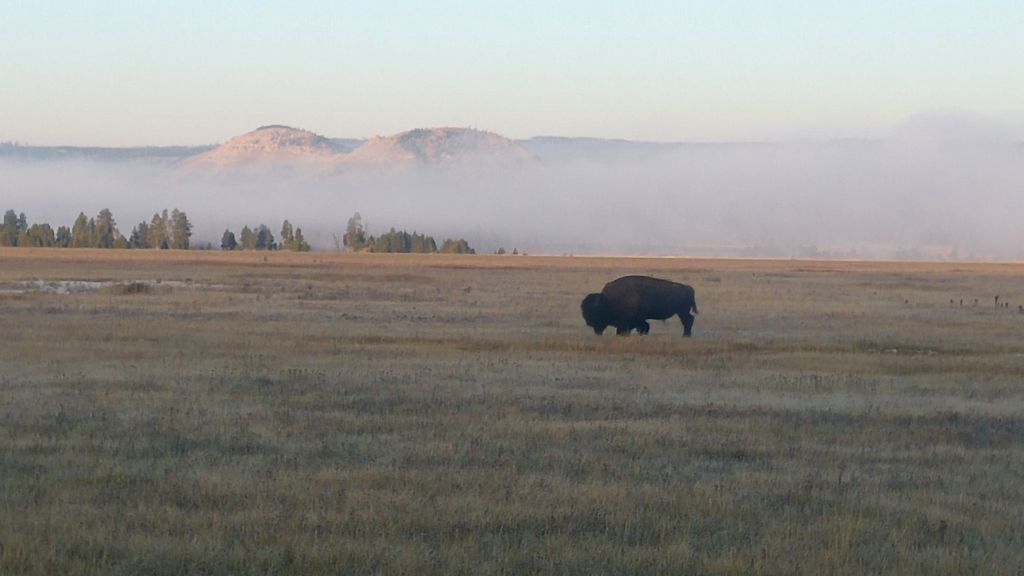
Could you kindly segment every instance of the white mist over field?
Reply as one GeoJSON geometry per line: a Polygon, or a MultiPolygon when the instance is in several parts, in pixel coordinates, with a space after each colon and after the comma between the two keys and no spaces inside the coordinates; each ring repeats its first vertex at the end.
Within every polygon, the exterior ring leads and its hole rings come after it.
{"type": "Polygon", "coordinates": [[[103,208],[111,208],[123,234],[162,208],[185,210],[195,227],[193,242],[218,244],[223,230],[266,223],[276,235],[284,218],[301,227],[316,249],[333,249],[352,213],[361,212],[373,235],[395,228],[428,233],[436,238],[465,237],[479,252],[502,248],[539,253],[689,255],[834,256],[873,258],[1024,258],[1024,147],[997,128],[967,121],[943,118],[914,122],[884,140],[777,143],[648,145],[615,141],[539,140],[520,142],[536,159],[504,166],[461,164],[323,172],[293,166],[206,172],[186,169],[173,162],[0,159],[0,209],[25,212],[30,222],[70,225],[79,211],[91,216],[103,208]]]}

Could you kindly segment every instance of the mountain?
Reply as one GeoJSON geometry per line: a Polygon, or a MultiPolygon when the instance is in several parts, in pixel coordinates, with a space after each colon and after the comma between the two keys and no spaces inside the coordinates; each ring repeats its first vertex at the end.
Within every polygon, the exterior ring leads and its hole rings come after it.
{"type": "Polygon", "coordinates": [[[255,164],[306,163],[332,166],[353,149],[345,140],[333,140],[309,131],[278,125],[268,125],[236,137],[223,144],[203,153],[190,158],[185,162],[188,167],[238,167],[255,164]]]}
{"type": "Polygon", "coordinates": [[[331,139],[309,131],[278,125],[266,126],[234,138],[223,144],[185,161],[184,165],[191,169],[221,169],[286,165],[292,167],[304,165],[326,170],[340,170],[365,167],[380,168],[397,168],[416,165],[468,165],[502,163],[529,160],[531,155],[511,140],[489,132],[463,128],[445,128],[417,129],[390,136],[380,136],[366,140],[331,139]]]}
{"type": "Polygon", "coordinates": [[[646,161],[684,152],[772,147],[772,143],[742,142],[720,143],[668,143],[592,138],[545,136],[512,140],[495,133],[468,128],[442,127],[411,130],[388,136],[377,136],[369,139],[331,138],[306,130],[280,125],[268,125],[235,137],[220,145],[195,147],[178,146],[123,148],[73,147],[68,146],[36,147],[0,141],[0,159],[44,161],[69,159],[150,162],[177,164],[191,172],[243,169],[251,170],[278,169],[305,171],[333,172],[357,169],[387,169],[417,166],[439,166],[460,167],[515,164],[525,162],[538,162],[549,165],[584,162],[601,164],[626,161],[646,161]]]}
{"type": "Polygon", "coordinates": [[[507,163],[531,160],[532,156],[515,142],[494,133],[472,129],[444,127],[445,128],[417,129],[390,136],[372,138],[353,151],[347,161],[353,164],[381,165],[422,164],[432,165],[449,164],[507,163]]]}

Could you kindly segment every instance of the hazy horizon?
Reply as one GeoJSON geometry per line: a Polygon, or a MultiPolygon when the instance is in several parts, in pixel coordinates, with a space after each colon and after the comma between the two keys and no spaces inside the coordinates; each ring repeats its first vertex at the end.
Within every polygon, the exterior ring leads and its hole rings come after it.
{"type": "Polygon", "coordinates": [[[237,136],[264,128],[277,126],[312,132],[318,135],[333,139],[350,140],[367,140],[374,137],[395,135],[419,129],[450,128],[468,129],[497,134],[517,142],[544,139],[587,140],[619,141],[640,144],[781,144],[854,141],[883,141],[925,131],[938,138],[942,138],[945,131],[950,131],[954,137],[968,136],[973,138],[979,136],[997,136],[1002,139],[1024,143],[1024,128],[1020,122],[1002,121],[994,117],[957,110],[932,110],[911,115],[902,119],[885,132],[876,135],[857,137],[821,135],[812,137],[800,137],[753,139],[736,139],[656,140],[613,137],[591,134],[569,135],[548,132],[514,137],[480,126],[411,126],[393,133],[377,133],[367,136],[326,133],[314,126],[295,126],[273,122],[265,122],[234,134],[228,134],[215,141],[198,143],[160,142],[145,144],[104,145],[86,142],[72,143],[59,141],[42,143],[10,139],[0,140],[0,145],[15,146],[30,148],[139,149],[144,148],[201,148],[221,145],[237,136]]]}
{"type": "Polygon", "coordinates": [[[223,229],[267,224],[277,236],[284,218],[299,226],[316,249],[330,249],[354,211],[365,216],[374,235],[394,227],[444,237],[465,237],[477,250],[492,251],[499,247],[545,253],[685,255],[818,256],[876,258],[1024,259],[1024,229],[1018,225],[1024,210],[1024,147],[999,125],[967,116],[941,116],[910,122],[887,139],[875,141],[795,142],[758,146],[717,146],[595,149],[570,142],[531,163],[421,165],[339,172],[306,171],[299,165],[266,163],[239,169],[185,170],[173,162],[99,162],[80,159],[24,162],[10,159],[1,162],[0,209],[24,211],[30,220],[69,225],[80,211],[92,217],[102,208],[112,209],[123,234],[162,208],[186,210],[196,227],[194,241],[218,244],[223,229]]]}

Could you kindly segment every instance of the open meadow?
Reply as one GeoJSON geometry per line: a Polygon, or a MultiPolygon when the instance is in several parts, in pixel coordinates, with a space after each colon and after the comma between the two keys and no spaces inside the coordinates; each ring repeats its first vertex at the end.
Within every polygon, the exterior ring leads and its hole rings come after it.
{"type": "Polygon", "coordinates": [[[1024,574],[1024,313],[1024,264],[917,263],[303,253],[0,249],[0,574],[987,574],[1024,574]],[[649,336],[595,336],[580,317],[580,299],[624,274],[649,274],[694,285],[699,310],[692,339],[684,339],[679,321],[653,322],[649,336]]]}

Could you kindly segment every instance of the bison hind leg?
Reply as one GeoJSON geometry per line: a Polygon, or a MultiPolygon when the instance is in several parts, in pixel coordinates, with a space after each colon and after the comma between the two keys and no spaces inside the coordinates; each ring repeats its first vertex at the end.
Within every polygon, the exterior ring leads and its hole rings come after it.
{"type": "Polygon", "coordinates": [[[644,320],[640,320],[638,324],[637,329],[638,334],[645,335],[649,333],[650,327],[649,323],[644,320]]]}
{"type": "Polygon", "coordinates": [[[692,329],[695,319],[693,315],[689,313],[680,313],[679,316],[683,324],[684,330],[684,336],[689,338],[692,334],[692,329]]]}

